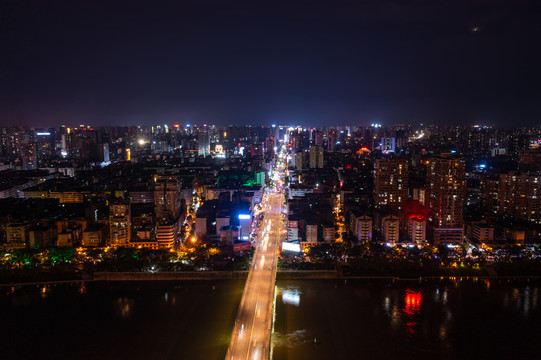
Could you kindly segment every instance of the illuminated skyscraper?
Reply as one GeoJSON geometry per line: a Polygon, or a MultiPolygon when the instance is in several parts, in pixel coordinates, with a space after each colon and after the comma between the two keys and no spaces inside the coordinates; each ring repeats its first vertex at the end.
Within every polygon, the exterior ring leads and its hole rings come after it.
{"type": "Polygon", "coordinates": [[[499,180],[495,181],[485,180],[485,188],[487,192],[485,195],[485,205],[495,213],[504,216],[522,220],[527,220],[541,224],[541,175],[537,174],[529,174],[523,173],[511,172],[509,173],[500,175],[499,180]],[[492,194],[488,191],[492,189],[492,194]],[[488,187],[492,184],[492,188],[488,187]]]}
{"type": "Polygon", "coordinates": [[[462,242],[463,232],[463,216],[466,194],[465,169],[465,164],[464,159],[443,155],[442,157],[431,159],[428,164],[427,175],[427,185],[428,205],[430,213],[429,221],[433,230],[433,238],[435,243],[458,243],[462,242]]]}
{"type": "Polygon", "coordinates": [[[389,205],[398,208],[408,199],[408,161],[404,159],[395,158],[397,159],[381,159],[377,160],[375,165],[374,188],[374,201],[376,206],[380,207],[389,205]]]}

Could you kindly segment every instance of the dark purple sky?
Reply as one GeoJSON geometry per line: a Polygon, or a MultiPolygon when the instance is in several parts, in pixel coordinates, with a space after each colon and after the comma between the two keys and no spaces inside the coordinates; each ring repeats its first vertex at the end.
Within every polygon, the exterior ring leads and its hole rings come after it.
{"type": "Polygon", "coordinates": [[[163,123],[268,124],[272,123],[313,125],[420,122],[429,123],[488,124],[500,126],[537,125],[541,123],[541,3],[537,1],[481,1],[467,0],[387,1],[295,0],[283,1],[122,1],[37,1],[3,0],[0,5],[0,125],[23,124],[37,126],[57,126],[61,124],[152,124],[163,123]]]}

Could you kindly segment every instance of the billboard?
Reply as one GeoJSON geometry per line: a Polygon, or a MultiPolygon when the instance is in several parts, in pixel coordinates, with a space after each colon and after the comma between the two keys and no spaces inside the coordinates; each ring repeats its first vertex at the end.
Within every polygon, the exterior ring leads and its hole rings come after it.
{"type": "Polygon", "coordinates": [[[242,242],[234,243],[234,252],[246,251],[251,249],[252,245],[250,241],[245,241],[247,242],[242,242]]]}
{"type": "Polygon", "coordinates": [[[284,251],[301,252],[300,244],[298,243],[287,242],[283,242],[282,245],[282,250],[284,251]]]}

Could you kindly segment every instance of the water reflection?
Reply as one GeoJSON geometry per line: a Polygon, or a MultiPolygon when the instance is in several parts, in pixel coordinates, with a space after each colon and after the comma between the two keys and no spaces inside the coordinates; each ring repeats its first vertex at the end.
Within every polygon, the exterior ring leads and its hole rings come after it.
{"type": "Polygon", "coordinates": [[[272,347],[284,347],[293,348],[309,341],[307,338],[307,331],[304,329],[300,329],[288,334],[281,334],[278,332],[273,333],[271,341],[272,343],[272,347]]]}
{"type": "Polygon", "coordinates": [[[79,287],[78,291],[80,295],[82,295],[86,294],[87,290],[86,289],[85,283],[83,282],[81,282],[79,286],[79,287]]]}
{"type": "MultiPolygon", "coordinates": [[[[404,300],[404,306],[402,310],[403,314],[408,318],[412,318],[419,313],[421,308],[422,294],[419,292],[415,292],[407,288],[406,293],[404,300]]],[[[419,323],[415,321],[407,321],[405,330],[407,334],[414,335],[416,332],[416,327],[419,323]]]]}
{"type": "Polygon", "coordinates": [[[176,303],[176,292],[171,293],[169,292],[165,292],[163,298],[165,304],[171,305],[175,305],[176,303]]]}
{"type": "Polygon", "coordinates": [[[529,284],[522,289],[515,287],[505,292],[502,297],[503,308],[513,308],[521,312],[523,316],[529,316],[531,312],[537,310],[538,298],[539,290],[538,286],[532,289],[529,284]]]}
{"type": "Polygon", "coordinates": [[[286,289],[282,289],[282,302],[285,304],[293,305],[295,306],[299,306],[300,304],[300,295],[301,293],[298,288],[290,288],[286,289]]]}
{"type": "Polygon", "coordinates": [[[530,308],[530,297],[529,290],[530,289],[526,288],[525,293],[525,298],[523,304],[523,313],[524,315],[528,315],[530,308]]]}
{"type": "Polygon", "coordinates": [[[41,298],[43,299],[47,298],[50,292],[50,286],[48,285],[43,285],[41,288],[40,292],[41,294],[41,298]]]}
{"type": "Polygon", "coordinates": [[[420,311],[421,304],[422,298],[422,294],[419,292],[415,292],[409,289],[406,290],[405,300],[405,304],[403,309],[403,313],[409,316],[413,316],[419,313],[420,311]]]}
{"type": "Polygon", "coordinates": [[[389,297],[387,295],[384,299],[383,306],[385,310],[388,314],[390,313],[391,305],[391,301],[389,297]]]}
{"type": "Polygon", "coordinates": [[[114,310],[116,316],[122,318],[128,318],[130,317],[134,307],[134,300],[129,298],[122,297],[117,299],[113,302],[114,310]]]}
{"type": "Polygon", "coordinates": [[[448,299],[448,292],[446,288],[443,292],[443,294],[442,301],[444,305],[447,305],[448,299]]]}
{"type": "Polygon", "coordinates": [[[439,330],[439,338],[443,341],[447,339],[447,328],[446,324],[441,324],[439,330]]]}
{"type": "Polygon", "coordinates": [[[390,323],[393,330],[395,331],[399,329],[401,314],[398,307],[392,307],[392,310],[390,316],[390,323]]]}

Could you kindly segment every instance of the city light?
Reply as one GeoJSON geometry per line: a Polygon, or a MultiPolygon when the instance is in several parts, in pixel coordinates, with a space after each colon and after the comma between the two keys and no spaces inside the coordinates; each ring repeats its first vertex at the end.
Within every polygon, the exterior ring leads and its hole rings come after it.
{"type": "Polygon", "coordinates": [[[300,304],[300,292],[296,289],[286,289],[282,290],[282,302],[285,304],[293,305],[295,306],[299,306],[300,304]]]}
{"type": "Polygon", "coordinates": [[[282,250],[284,251],[301,252],[301,249],[300,244],[296,243],[283,242],[282,245],[282,250]]]}

